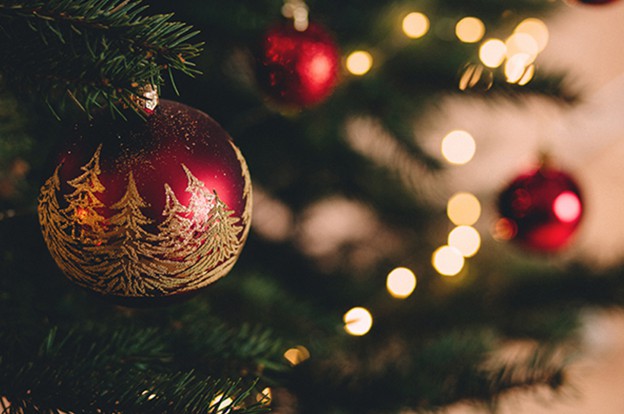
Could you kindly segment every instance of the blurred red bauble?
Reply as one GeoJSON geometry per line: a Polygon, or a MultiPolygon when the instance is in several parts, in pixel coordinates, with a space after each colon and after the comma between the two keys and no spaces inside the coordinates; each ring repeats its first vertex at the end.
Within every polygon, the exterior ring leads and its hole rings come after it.
{"type": "Polygon", "coordinates": [[[602,5],[614,3],[618,1],[619,0],[566,0],[569,4],[573,5],[577,4],[586,5],[602,5]]]}
{"type": "Polygon", "coordinates": [[[554,252],[566,246],[574,234],[580,222],[583,212],[582,198],[578,186],[569,174],[545,165],[519,176],[500,194],[498,207],[501,218],[497,224],[499,232],[503,234],[505,239],[510,239],[529,249],[544,252],[554,252]]]}
{"type": "Polygon", "coordinates": [[[321,103],[330,96],[339,81],[340,56],[338,48],[330,34],[320,25],[311,23],[304,32],[295,29],[292,23],[283,23],[269,29],[264,36],[257,61],[257,78],[262,89],[278,104],[297,108],[308,107],[321,103]]]}
{"type": "Polygon", "coordinates": [[[54,172],[41,189],[38,209],[43,235],[52,257],[68,278],[83,287],[124,304],[152,304],[164,299],[193,293],[225,275],[234,265],[241,251],[249,229],[251,212],[251,183],[245,160],[226,132],[205,113],[179,103],[162,100],[146,121],[133,117],[127,121],[101,116],[86,125],[76,125],[70,145],[60,154],[54,172]]]}

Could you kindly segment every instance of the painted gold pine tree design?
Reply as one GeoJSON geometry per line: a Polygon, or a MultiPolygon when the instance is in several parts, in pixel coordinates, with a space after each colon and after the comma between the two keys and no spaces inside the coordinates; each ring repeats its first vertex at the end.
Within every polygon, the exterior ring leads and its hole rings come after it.
{"type": "Polygon", "coordinates": [[[39,202],[39,217],[45,239],[56,262],[65,273],[79,284],[106,294],[125,296],[159,296],[204,286],[227,273],[235,262],[248,226],[247,220],[240,221],[215,192],[208,191],[202,181],[196,178],[186,166],[182,165],[188,181],[187,191],[191,196],[187,207],[181,204],[168,184],[164,185],[165,195],[164,218],[154,233],[153,223],[141,210],[150,206],[140,195],[132,172],[128,173],[126,189],[122,197],[109,207],[115,214],[107,220],[95,210],[107,207],[94,195],[106,191],[98,178],[100,174],[99,158],[102,148],[101,144],[89,162],[81,168],[83,174],[67,182],[76,190],[64,197],[69,206],[60,208],[57,195],[60,190],[59,165],[52,176],[42,187],[39,202]]]}
{"type": "Polygon", "coordinates": [[[114,290],[120,290],[131,296],[144,295],[153,290],[159,290],[158,282],[155,277],[167,269],[158,261],[158,252],[149,241],[153,239],[152,234],[145,230],[145,226],[151,224],[151,220],[142,213],[141,209],[149,206],[142,198],[139,193],[132,172],[128,174],[126,191],[120,200],[109,207],[118,212],[110,218],[110,226],[115,229],[115,237],[102,247],[108,252],[111,263],[120,268],[116,276],[109,282],[114,290]]]}
{"type": "Polygon", "coordinates": [[[89,162],[80,168],[84,173],[77,177],[68,181],[69,185],[75,188],[75,191],[65,196],[68,206],[64,211],[69,218],[73,218],[72,235],[83,240],[99,237],[104,229],[105,218],[98,213],[95,209],[104,207],[104,204],[96,197],[96,193],[101,193],[105,191],[105,188],[99,180],[100,170],[99,161],[102,145],[100,144],[89,162]]]}

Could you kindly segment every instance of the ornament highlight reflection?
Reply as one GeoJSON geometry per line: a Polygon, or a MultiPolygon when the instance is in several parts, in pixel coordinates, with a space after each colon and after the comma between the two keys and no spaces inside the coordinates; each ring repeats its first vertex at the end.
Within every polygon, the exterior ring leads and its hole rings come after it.
{"type": "Polygon", "coordinates": [[[577,195],[570,191],[565,191],[556,198],[553,203],[553,211],[558,219],[566,223],[570,223],[578,220],[582,212],[581,202],[577,195]]]}

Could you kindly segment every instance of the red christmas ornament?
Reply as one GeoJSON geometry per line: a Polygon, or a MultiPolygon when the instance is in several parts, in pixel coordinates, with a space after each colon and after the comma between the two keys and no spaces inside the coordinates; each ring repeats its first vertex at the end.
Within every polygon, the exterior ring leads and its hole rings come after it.
{"type": "Polygon", "coordinates": [[[38,209],[43,235],[52,257],[67,276],[78,285],[126,304],[156,303],[158,299],[174,297],[194,292],[224,276],[235,264],[248,234],[251,212],[251,183],[245,160],[226,132],[211,118],[203,112],[179,103],[162,100],[146,121],[133,117],[128,121],[105,117],[97,118],[87,125],[76,126],[71,144],[60,155],[54,172],[41,189],[38,209]]]}
{"type": "Polygon", "coordinates": [[[583,213],[583,205],[579,188],[571,176],[564,172],[545,165],[519,176],[500,194],[498,206],[501,218],[497,224],[499,232],[504,238],[513,240],[525,247],[535,251],[548,252],[556,251],[566,246],[577,229],[583,213]]]}
{"type": "Polygon", "coordinates": [[[258,58],[258,80],[262,88],[279,104],[298,108],[312,106],[323,102],[333,91],[338,82],[340,54],[336,45],[326,30],[319,25],[311,23],[305,31],[297,31],[292,24],[285,23],[273,27],[265,33],[258,58]]]}
{"type": "Polygon", "coordinates": [[[618,0],[565,0],[569,3],[573,5],[575,4],[590,5],[602,5],[614,3],[618,0]]]}

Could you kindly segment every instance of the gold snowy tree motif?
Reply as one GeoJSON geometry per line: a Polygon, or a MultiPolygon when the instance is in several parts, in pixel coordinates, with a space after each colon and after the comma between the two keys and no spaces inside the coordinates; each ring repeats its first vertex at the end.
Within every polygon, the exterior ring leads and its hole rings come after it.
{"type": "Polygon", "coordinates": [[[191,194],[188,205],[182,205],[168,184],[164,185],[165,203],[162,213],[164,219],[156,226],[141,210],[150,207],[140,194],[132,171],[128,172],[126,188],[122,198],[107,207],[96,197],[96,193],[104,193],[105,189],[98,177],[101,173],[99,162],[102,145],[100,145],[89,162],[81,168],[83,174],[66,182],[76,190],[64,196],[68,207],[62,209],[59,203],[60,182],[59,177],[60,164],[42,188],[39,201],[39,217],[44,237],[54,259],[68,277],[83,286],[104,294],[129,297],[162,296],[200,288],[225,275],[235,263],[249,226],[250,184],[244,168],[246,207],[241,220],[219,197],[215,190],[211,191],[185,165],[181,165],[187,177],[187,192],[191,194]],[[115,212],[108,220],[99,214],[98,210],[115,212]]]}
{"type": "MultiPolygon", "coordinates": [[[[140,210],[149,206],[139,193],[131,170],[128,175],[126,190],[121,199],[109,207],[118,212],[110,218],[111,231],[107,243],[101,246],[101,252],[107,255],[110,260],[110,264],[116,271],[110,272],[111,276],[104,281],[112,291],[120,291],[129,296],[139,296],[149,294],[153,291],[161,291],[157,278],[166,271],[166,267],[159,261],[159,253],[150,242],[154,238],[144,227],[152,223],[140,210]]],[[[94,248],[96,254],[98,249],[94,248]]]]}
{"type": "MultiPolygon", "coordinates": [[[[61,165],[56,167],[52,176],[45,182],[40,191],[38,203],[38,216],[44,239],[57,265],[71,278],[76,280],[75,275],[82,274],[82,265],[85,265],[83,256],[80,251],[79,241],[72,237],[71,233],[73,228],[70,229],[70,222],[61,209],[56,195],[60,188],[59,170],[61,165]]],[[[89,278],[92,283],[93,279],[89,278]]]]}
{"type": "Polygon", "coordinates": [[[105,188],[98,178],[101,172],[99,162],[102,147],[101,143],[88,163],[80,168],[84,173],[66,183],[76,189],[72,193],[65,195],[65,199],[69,205],[63,210],[72,224],[72,235],[83,240],[97,238],[104,231],[105,225],[105,218],[98,213],[95,209],[104,207],[104,204],[96,197],[96,193],[103,193],[105,188]]]}

